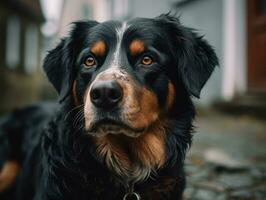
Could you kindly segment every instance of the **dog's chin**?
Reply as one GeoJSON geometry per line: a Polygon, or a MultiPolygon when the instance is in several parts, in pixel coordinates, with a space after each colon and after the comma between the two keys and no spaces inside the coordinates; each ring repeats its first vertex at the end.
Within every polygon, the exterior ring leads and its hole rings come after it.
{"type": "Polygon", "coordinates": [[[118,122],[109,120],[104,120],[97,122],[93,123],[91,127],[90,128],[86,130],[87,134],[88,134],[94,137],[102,137],[108,135],[121,135],[126,136],[132,138],[136,138],[140,136],[145,132],[145,128],[134,128],[130,126],[125,123],[118,122]]]}

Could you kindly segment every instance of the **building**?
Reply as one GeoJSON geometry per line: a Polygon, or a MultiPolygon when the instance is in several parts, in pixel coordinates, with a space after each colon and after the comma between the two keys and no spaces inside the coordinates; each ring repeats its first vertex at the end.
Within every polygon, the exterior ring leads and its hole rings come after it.
{"type": "Polygon", "coordinates": [[[0,102],[0,112],[5,112],[20,106],[29,104],[39,99],[42,76],[40,72],[41,54],[41,46],[42,36],[40,31],[40,27],[44,20],[39,1],[33,0],[10,0],[8,1],[0,1],[0,45],[1,43],[0,52],[0,89],[1,93],[0,102]]]}

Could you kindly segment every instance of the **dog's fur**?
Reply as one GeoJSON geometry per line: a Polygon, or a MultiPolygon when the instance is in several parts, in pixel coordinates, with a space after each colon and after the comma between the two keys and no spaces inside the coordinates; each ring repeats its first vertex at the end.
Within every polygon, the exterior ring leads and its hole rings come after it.
{"type": "MultiPolygon", "coordinates": [[[[144,199],[160,200],[181,199],[185,184],[183,165],[186,151],[191,143],[192,120],[196,114],[191,100],[191,96],[199,97],[202,88],[210,76],[214,68],[218,63],[217,58],[213,50],[202,37],[198,36],[194,30],[184,27],[177,18],[169,15],[162,15],[154,19],[138,18],[123,23],[116,21],[111,21],[100,23],[93,21],[83,21],[75,22],[73,28],[68,37],[61,40],[60,44],[47,55],[44,62],[44,69],[48,78],[58,92],[60,104],[56,105],[49,105],[51,112],[47,112],[42,105],[32,107],[19,111],[3,123],[2,129],[13,138],[10,143],[17,141],[18,145],[10,144],[11,153],[8,157],[9,162],[19,163],[21,169],[16,184],[16,199],[51,199],[55,200],[68,199],[116,199],[122,199],[130,185],[135,185],[134,190],[144,199]],[[96,106],[92,99],[95,85],[110,81],[116,82],[122,92],[121,100],[114,107],[107,104],[96,106]],[[12,126],[13,122],[19,126],[12,126]],[[13,139],[17,136],[19,140],[13,139]]],[[[0,183],[5,181],[0,175],[0,183]]]]}

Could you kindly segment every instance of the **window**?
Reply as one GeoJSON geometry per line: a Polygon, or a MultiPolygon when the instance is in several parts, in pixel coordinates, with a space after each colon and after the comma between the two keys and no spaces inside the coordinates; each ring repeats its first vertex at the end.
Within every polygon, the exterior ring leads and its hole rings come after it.
{"type": "Polygon", "coordinates": [[[25,49],[24,64],[25,72],[29,74],[34,73],[38,64],[38,49],[39,47],[38,42],[39,44],[38,35],[38,29],[36,25],[31,24],[26,27],[25,38],[25,49]]]}
{"type": "Polygon", "coordinates": [[[20,25],[20,21],[18,17],[16,16],[11,16],[7,19],[6,46],[6,66],[10,69],[15,69],[18,65],[20,61],[20,29],[21,29],[20,25]]]}

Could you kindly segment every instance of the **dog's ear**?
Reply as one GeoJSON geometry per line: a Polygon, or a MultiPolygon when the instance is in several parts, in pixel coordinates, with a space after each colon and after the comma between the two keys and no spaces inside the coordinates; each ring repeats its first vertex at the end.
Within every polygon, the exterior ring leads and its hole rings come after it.
{"type": "Polygon", "coordinates": [[[213,71],[216,65],[218,65],[218,59],[213,49],[202,36],[198,36],[195,30],[185,27],[179,22],[178,18],[165,14],[167,15],[162,15],[156,18],[161,22],[164,23],[164,27],[174,40],[173,47],[173,53],[177,59],[178,67],[178,73],[185,87],[189,93],[198,98],[200,97],[201,90],[209,78],[213,71]]]}
{"type": "Polygon", "coordinates": [[[45,57],[44,61],[43,68],[48,78],[48,79],[52,84],[58,93],[59,95],[60,101],[64,99],[67,95],[70,87],[71,81],[71,77],[70,79],[71,73],[71,60],[68,49],[68,45],[67,45],[69,38],[64,38],[66,39],[62,39],[60,43],[53,50],[49,51],[48,55],[45,57]]]}
{"type": "Polygon", "coordinates": [[[49,80],[55,88],[59,95],[59,102],[63,101],[70,93],[73,82],[75,78],[75,68],[74,70],[75,62],[75,58],[77,55],[78,50],[82,45],[82,39],[85,35],[89,33],[89,29],[99,23],[95,21],[81,21],[73,23],[74,26],[68,37],[62,39],[60,43],[52,50],[48,53],[44,60],[43,68],[49,80]]]}

